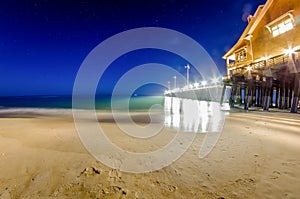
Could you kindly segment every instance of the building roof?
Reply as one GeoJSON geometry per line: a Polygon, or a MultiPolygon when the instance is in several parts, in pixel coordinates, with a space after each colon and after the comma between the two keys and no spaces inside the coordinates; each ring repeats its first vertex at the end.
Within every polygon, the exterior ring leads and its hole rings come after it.
{"type": "Polygon", "coordinates": [[[263,17],[266,13],[269,8],[273,2],[273,0],[267,0],[267,1],[264,5],[260,5],[257,9],[253,17],[251,17],[251,19],[248,24],[241,36],[237,42],[222,58],[225,59],[229,56],[236,50],[239,48],[244,39],[247,39],[247,37],[251,36],[253,32],[263,17]]]}

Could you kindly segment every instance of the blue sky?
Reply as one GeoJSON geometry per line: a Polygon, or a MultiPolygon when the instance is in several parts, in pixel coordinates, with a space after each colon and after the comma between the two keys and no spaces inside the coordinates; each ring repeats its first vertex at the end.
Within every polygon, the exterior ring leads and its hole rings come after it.
{"type": "MultiPolygon", "coordinates": [[[[71,95],[74,81],[78,70],[84,59],[92,49],[104,40],[120,32],[135,28],[151,26],[169,28],[183,33],[194,39],[204,47],[216,63],[221,73],[225,74],[225,62],[221,57],[237,40],[247,24],[246,19],[247,15],[254,13],[258,5],[265,4],[264,0],[251,1],[243,0],[231,0],[225,1],[213,0],[209,1],[185,0],[124,1],[118,0],[97,1],[83,0],[79,1],[63,0],[46,1],[48,0],[33,1],[11,0],[12,1],[1,1],[0,14],[0,96],[41,95],[71,95]]],[[[98,94],[110,94],[115,82],[130,68],[144,62],[157,62],[169,65],[183,74],[186,61],[170,53],[152,50],[141,52],[133,52],[116,60],[106,72],[102,80],[108,83],[98,94]]],[[[197,80],[198,76],[191,71],[191,80],[197,80]]],[[[162,88],[152,87],[157,93],[161,92],[162,88]]],[[[145,92],[151,91],[148,87],[145,92]]]]}

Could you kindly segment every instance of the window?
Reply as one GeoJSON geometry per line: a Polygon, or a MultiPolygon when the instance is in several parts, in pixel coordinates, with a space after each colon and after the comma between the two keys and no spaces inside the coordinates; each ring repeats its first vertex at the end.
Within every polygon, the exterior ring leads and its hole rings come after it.
{"type": "Polygon", "coordinates": [[[291,20],[290,18],[282,22],[277,25],[273,26],[271,30],[272,30],[273,37],[275,37],[286,32],[290,30],[294,27],[292,19],[291,20]]]}
{"type": "Polygon", "coordinates": [[[237,62],[239,62],[247,60],[247,53],[245,48],[237,52],[236,53],[236,58],[237,62]]]}

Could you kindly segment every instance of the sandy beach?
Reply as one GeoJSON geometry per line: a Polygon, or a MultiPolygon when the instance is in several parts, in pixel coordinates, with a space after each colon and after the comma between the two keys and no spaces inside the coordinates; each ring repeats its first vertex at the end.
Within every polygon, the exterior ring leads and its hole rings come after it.
{"type": "MultiPolygon", "coordinates": [[[[199,133],[191,146],[182,157],[172,164],[160,170],[143,174],[132,174],[109,168],[93,158],[83,146],[76,131],[71,111],[50,111],[45,110],[35,111],[19,109],[13,111],[2,110],[0,117],[0,199],[20,198],[177,198],[299,198],[300,192],[300,114],[261,112],[231,112],[226,118],[224,129],[216,145],[211,153],[203,159],[199,159],[199,150],[205,134],[199,133]]],[[[152,138],[141,143],[136,140],[134,145],[131,139],[123,134],[116,125],[109,114],[99,114],[99,120],[103,128],[109,133],[108,137],[115,143],[126,150],[139,151],[154,150],[166,144],[175,130],[166,128],[162,131],[160,136],[152,138]]],[[[135,117],[141,124],[148,121],[147,116],[140,115],[135,117]]]]}

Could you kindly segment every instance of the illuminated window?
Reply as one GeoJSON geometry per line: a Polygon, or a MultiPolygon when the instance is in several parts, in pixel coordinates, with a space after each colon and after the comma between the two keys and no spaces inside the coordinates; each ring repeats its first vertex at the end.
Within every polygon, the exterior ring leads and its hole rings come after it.
{"type": "Polygon", "coordinates": [[[236,54],[236,58],[237,62],[239,62],[247,60],[247,53],[245,48],[235,53],[236,54]]]}
{"type": "Polygon", "coordinates": [[[294,25],[293,24],[292,18],[291,20],[290,18],[282,22],[277,25],[276,25],[271,28],[273,36],[274,37],[275,37],[288,31],[292,29],[293,29],[294,25]]]}

